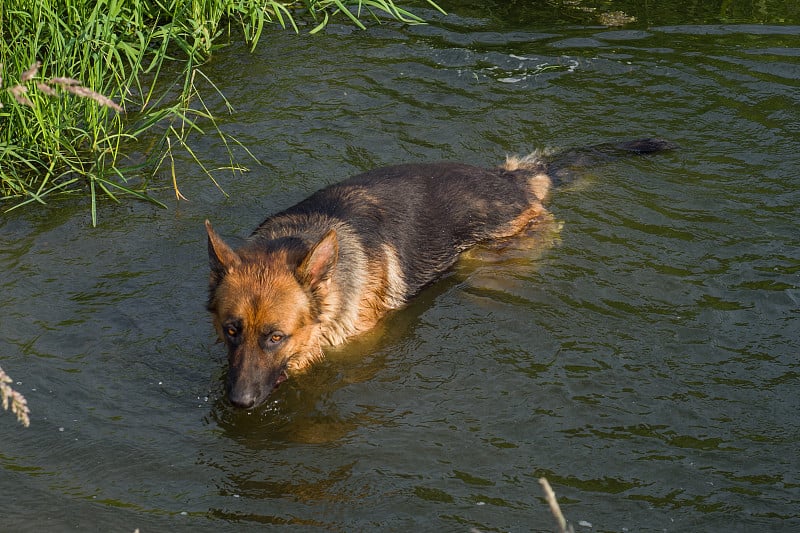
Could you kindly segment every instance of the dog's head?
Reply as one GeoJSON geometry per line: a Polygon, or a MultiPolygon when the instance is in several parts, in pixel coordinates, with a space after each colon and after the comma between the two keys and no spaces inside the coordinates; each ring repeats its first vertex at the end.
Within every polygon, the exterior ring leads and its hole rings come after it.
{"type": "Polygon", "coordinates": [[[335,231],[331,230],[311,247],[295,238],[251,244],[235,251],[215,233],[210,223],[206,221],[211,272],[208,308],[212,315],[218,335],[228,348],[229,365],[227,383],[228,398],[236,407],[251,408],[264,402],[269,394],[293,373],[303,369],[321,356],[319,317],[330,287],[332,273],[338,257],[338,243],[335,231]]]}

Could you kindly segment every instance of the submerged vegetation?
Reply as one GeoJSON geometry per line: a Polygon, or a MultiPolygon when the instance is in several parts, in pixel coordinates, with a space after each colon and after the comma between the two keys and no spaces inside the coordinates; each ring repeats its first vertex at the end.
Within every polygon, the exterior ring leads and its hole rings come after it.
{"type": "MultiPolygon", "coordinates": [[[[273,23],[299,32],[297,20],[310,21],[312,34],[321,30],[334,16],[364,28],[363,18],[389,17],[407,23],[420,23],[421,18],[387,0],[5,0],[0,3],[0,210],[5,211],[33,202],[44,202],[52,193],[78,190],[89,191],[93,223],[97,218],[97,200],[100,195],[116,200],[121,193],[158,203],[144,192],[154,173],[172,161],[173,150],[184,148],[195,157],[187,141],[189,134],[210,127],[226,145],[236,143],[214,127],[214,118],[197,91],[196,81],[204,77],[200,66],[236,27],[252,47],[256,46],[266,25],[273,23]],[[131,146],[146,132],[160,139],[142,161],[127,161],[122,147],[131,146]],[[179,80],[162,80],[165,64],[181,60],[183,67],[179,80]],[[156,86],[169,88],[155,95],[156,86]]],[[[230,169],[241,169],[230,151],[230,169]]],[[[172,182],[177,198],[182,198],[173,172],[172,182]]],[[[437,9],[433,0],[425,0],[437,9]]]]}

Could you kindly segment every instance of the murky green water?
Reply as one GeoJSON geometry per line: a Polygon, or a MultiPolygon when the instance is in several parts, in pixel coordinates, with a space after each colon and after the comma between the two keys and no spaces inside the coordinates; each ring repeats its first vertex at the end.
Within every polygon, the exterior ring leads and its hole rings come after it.
{"type": "MultiPolygon", "coordinates": [[[[26,430],[0,412],[0,490],[4,531],[249,531],[266,525],[340,531],[552,531],[555,526],[537,481],[546,475],[577,531],[790,531],[800,529],[800,101],[800,25],[684,25],[695,16],[635,13],[644,23],[620,29],[518,18],[465,2],[427,27],[380,26],[363,33],[340,25],[315,38],[272,31],[253,55],[239,42],[220,52],[205,70],[236,109],[226,117],[222,104],[209,97],[226,130],[250,148],[262,163],[245,174],[217,173],[227,199],[187,160],[178,161],[181,190],[190,200],[163,210],[139,203],[100,206],[100,227],[92,229],[84,200],[62,201],[43,209],[11,212],[0,219],[0,364],[31,404],[32,424],[26,430]],[[588,171],[578,186],[556,193],[551,208],[562,229],[540,237],[543,248],[488,264],[469,262],[387,321],[381,330],[333,354],[309,375],[282,387],[266,407],[254,412],[233,411],[221,397],[225,350],[215,342],[204,305],[207,276],[204,218],[209,217],[226,236],[244,236],[269,213],[285,207],[327,184],[380,164],[446,159],[493,165],[509,154],[546,146],[568,147],[651,135],[676,140],[682,149],[656,157],[626,160],[588,171]]],[[[228,160],[219,138],[195,138],[195,147],[210,167],[228,160]]]]}

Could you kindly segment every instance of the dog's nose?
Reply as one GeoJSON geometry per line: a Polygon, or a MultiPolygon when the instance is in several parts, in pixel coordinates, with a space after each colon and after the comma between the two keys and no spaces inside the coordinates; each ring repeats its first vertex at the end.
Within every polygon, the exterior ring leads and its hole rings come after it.
{"type": "Polygon", "coordinates": [[[231,404],[238,408],[248,409],[253,407],[256,402],[256,395],[251,391],[243,391],[231,390],[228,395],[229,400],[231,404]]]}

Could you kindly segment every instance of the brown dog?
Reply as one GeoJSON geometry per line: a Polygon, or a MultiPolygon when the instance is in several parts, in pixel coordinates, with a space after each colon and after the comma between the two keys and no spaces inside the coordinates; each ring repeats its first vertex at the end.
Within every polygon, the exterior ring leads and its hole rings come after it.
{"type": "Polygon", "coordinates": [[[413,164],[379,168],[325,188],[296,205],[265,220],[238,251],[226,245],[206,220],[211,271],[208,307],[219,335],[228,347],[229,367],[227,383],[228,396],[233,405],[248,408],[261,404],[276,387],[323,357],[323,347],[338,344],[373,327],[389,311],[402,307],[408,299],[452,266],[461,252],[480,242],[512,236],[547,213],[544,204],[553,183],[566,175],[569,168],[591,164],[625,153],[650,153],[674,147],[665,141],[647,139],[614,145],[604,145],[564,154],[553,162],[534,156],[508,159],[504,166],[489,170],[457,163],[413,164]]]}

